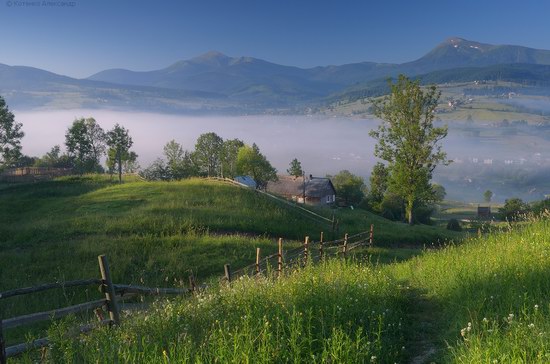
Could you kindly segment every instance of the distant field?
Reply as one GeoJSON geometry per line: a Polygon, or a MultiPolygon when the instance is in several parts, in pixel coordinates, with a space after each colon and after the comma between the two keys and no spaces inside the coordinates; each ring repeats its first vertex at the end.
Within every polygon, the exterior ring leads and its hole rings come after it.
{"type": "MultiPolygon", "coordinates": [[[[468,95],[472,100],[453,109],[447,105],[447,100],[452,99],[467,99],[465,96],[465,89],[472,90],[480,89],[491,86],[483,84],[477,85],[472,82],[467,83],[457,83],[437,85],[442,94],[440,100],[439,108],[442,112],[438,112],[437,117],[444,121],[464,121],[470,119],[476,122],[490,122],[501,121],[505,119],[510,121],[519,120],[523,120],[534,124],[544,122],[550,122],[550,115],[542,114],[540,110],[530,110],[525,107],[520,107],[504,103],[506,99],[493,96],[473,95],[468,95]]],[[[371,104],[369,99],[349,102],[341,101],[327,109],[323,109],[322,112],[329,115],[342,115],[354,117],[368,118],[372,118],[373,116],[369,108],[371,104]]],[[[542,96],[532,95],[521,95],[523,98],[537,102],[544,102],[550,106],[550,98],[542,96]]],[[[524,86],[506,82],[500,82],[498,86],[511,88],[518,87],[521,89],[524,86]]]]}

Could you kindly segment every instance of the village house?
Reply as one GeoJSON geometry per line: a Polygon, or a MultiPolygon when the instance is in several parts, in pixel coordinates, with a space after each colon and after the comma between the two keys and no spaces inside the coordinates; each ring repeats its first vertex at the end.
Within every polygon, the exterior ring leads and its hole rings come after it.
{"type": "Polygon", "coordinates": [[[335,203],[336,193],[335,189],[329,178],[308,176],[310,177],[298,177],[283,175],[279,175],[277,182],[268,182],[267,187],[267,192],[278,195],[298,203],[304,203],[310,205],[327,205],[335,203]]]}

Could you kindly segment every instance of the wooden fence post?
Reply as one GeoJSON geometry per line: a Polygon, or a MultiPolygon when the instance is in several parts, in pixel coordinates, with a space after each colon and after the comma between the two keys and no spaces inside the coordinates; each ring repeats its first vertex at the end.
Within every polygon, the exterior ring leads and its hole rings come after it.
{"type": "Polygon", "coordinates": [[[113,283],[111,278],[110,271],[107,259],[105,255],[99,255],[98,258],[99,265],[101,274],[101,278],[103,282],[103,287],[104,291],[110,318],[111,322],[116,325],[120,324],[120,316],[115,294],[113,283]]]}
{"type": "Polygon", "coordinates": [[[5,348],[6,348],[3,334],[2,321],[2,315],[0,315],[0,364],[6,364],[7,360],[5,348]]]}
{"type": "Polygon", "coordinates": [[[345,258],[347,254],[347,248],[348,238],[348,234],[346,233],[344,237],[343,250],[343,257],[345,258]]]}
{"type": "Polygon", "coordinates": [[[282,254],[283,250],[282,245],[283,241],[282,238],[279,238],[278,243],[278,267],[277,269],[278,273],[278,277],[281,277],[282,273],[282,264],[283,266],[282,259],[282,254]]]}
{"type": "Polygon", "coordinates": [[[256,249],[256,265],[255,267],[256,271],[256,275],[259,275],[260,273],[260,252],[261,252],[259,247],[257,248],[256,249]]]}
{"type": "Polygon", "coordinates": [[[373,245],[373,224],[371,224],[370,227],[369,242],[369,246],[372,247],[373,245]]]}
{"type": "Polygon", "coordinates": [[[324,259],[323,258],[324,251],[323,250],[323,232],[321,232],[320,235],[319,249],[320,253],[320,260],[324,259]]]}
{"type": "Polygon", "coordinates": [[[189,280],[189,285],[190,289],[193,294],[196,292],[196,284],[194,276],[192,271],[190,271],[189,280]]]}
{"type": "Polygon", "coordinates": [[[309,236],[307,236],[305,237],[304,246],[304,264],[307,264],[308,258],[308,250],[309,240],[309,236]]]}
{"type": "Polygon", "coordinates": [[[230,282],[231,284],[231,279],[232,279],[231,275],[231,271],[230,264],[225,264],[224,266],[225,278],[229,284],[230,282]]]}

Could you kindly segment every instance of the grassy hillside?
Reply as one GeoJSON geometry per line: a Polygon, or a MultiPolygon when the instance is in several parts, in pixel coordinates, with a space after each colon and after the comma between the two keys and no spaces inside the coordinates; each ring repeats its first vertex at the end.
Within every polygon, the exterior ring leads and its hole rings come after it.
{"type": "MultiPolygon", "coordinates": [[[[316,241],[323,230],[326,240],[341,236],[346,232],[353,233],[368,230],[371,224],[375,224],[376,258],[383,262],[414,255],[418,250],[408,250],[397,255],[384,246],[391,246],[397,243],[420,246],[455,236],[441,229],[425,226],[411,227],[391,222],[364,211],[317,209],[318,213],[331,218],[333,213],[340,222],[340,233],[332,234],[330,224],[310,217],[297,209],[249,190],[224,183],[197,179],[178,182],[150,182],[132,181],[119,185],[102,176],[87,176],[33,184],[5,185],[0,188],[0,291],[49,282],[98,277],[97,254],[108,254],[114,281],[118,283],[158,286],[186,286],[191,271],[200,283],[223,274],[223,265],[229,262],[234,270],[255,262],[255,247],[261,247],[263,256],[274,253],[277,248],[276,239],[284,237],[286,249],[298,246],[307,234],[316,241]]],[[[31,298],[15,298],[1,302],[4,318],[59,307],[89,299],[101,298],[95,288],[87,291],[80,289],[65,289],[36,295],[31,298]]],[[[25,327],[7,335],[10,341],[23,338],[26,332],[25,327]]]]}
{"type": "MultiPolygon", "coordinates": [[[[147,311],[124,317],[121,328],[99,330],[79,340],[68,340],[62,333],[76,322],[69,320],[53,325],[48,334],[55,340],[46,357],[49,362],[285,362],[360,362],[397,363],[433,361],[447,363],[546,363],[550,360],[550,240],[550,222],[546,219],[519,226],[513,230],[471,239],[459,245],[452,245],[411,258],[416,252],[401,250],[394,256],[399,263],[377,265],[376,260],[388,262],[387,250],[372,250],[345,261],[329,260],[319,265],[286,271],[284,278],[241,279],[230,286],[214,286],[193,298],[160,301],[147,311]]],[[[275,241],[264,226],[286,236],[297,236],[322,227],[285,206],[259,196],[251,191],[215,182],[192,180],[179,183],[129,183],[118,186],[97,178],[64,180],[29,186],[10,187],[0,190],[2,250],[0,254],[2,289],[57,279],[79,278],[85,275],[97,276],[95,255],[108,249],[115,280],[178,286],[190,267],[197,265],[199,276],[218,275],[224,262],[251,263],[255,245],[273,250],[275,241]],[[245,220],[252,213],[258,223],[245,220]]],[[[69,289],[53,295],[22,301],[1,302],[4,315],[13,316],[22,308],[29,311],[66,304],[78,296],[69,289]]],[[[361,211],[336,211],[344,226],[360,230],[368,217],[394,234],[420,235],[439,230],[420,227],[411,231],[404,225],[381,221],[361,211]]],[[[8,341],[23,338],[23,331],[8,331],[8,341]]],[[[98,298],[99,293],[93,289],[85,293],[86,298],[98,298]]],[[[19,359],[29,363],[36,359],[33,353],[19,359]]]]}
{"type": "Polygon", "coordinates": [[[405,262],[381,266],[358,260],[331,260],[316,266],[290,272],[281,280],[268,278],[240,280],[232,285],[209,290],[194,298],[157,304],[155,308],[131,318],[117,330],[106,329],[96,332],[82,340],[69,340],[60,335],[67,327],[62,324],[50,331],[56,340],[48,358],[53,362],[252,362],[396,363],[547,363],[550,359],[550,254],[550,221],[544,220],[523,226],[513,231],[470,240],[463,244],[429,252],[405,262]]]}
{"type": "Polygon", "coordinates": [[[151,284],[158,283],[151,277],[179,276],[191,269],[202,277],[222,273],[223,264],[229,262],[237,266],[253,262],[256,246],[262,247],[267,255],[276,249],[275,238],[282,237],[289,240],[302,240],[306,234],[317,240],[321,231],[325,231],[325,240],[348,233],[364,231],[374,224],[377,245],[390,245],[398,243],[416,244],[420,246],[456,236],[435,227],[397,224],[363,211],[316,209],[318,213],[330,218],[334,215],[340,222],[339,234],[332,234],[330,223],[314,219],[294,208],[248,190],[224,183],[197,179],[170,183],[133,182],[117,185],[102,177],[83,177],[0,188],[0,260],[3,264],[3,273],[13,278],[1,281],[0,288],[5,289],[47,279],[71,279],[96,273],[95,255],[106,252],[117,265],[114,271],[115,279],[135,282],[144,280],[151,284]],[[27,264],[39,258],[41,264],[27,264]]]}

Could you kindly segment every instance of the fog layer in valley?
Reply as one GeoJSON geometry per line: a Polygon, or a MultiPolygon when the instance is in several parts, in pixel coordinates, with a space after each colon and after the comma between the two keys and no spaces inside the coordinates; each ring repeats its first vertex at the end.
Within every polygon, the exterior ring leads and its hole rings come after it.
{"type": "MultiPolygon", "coordinates": [[[[285,173],[291,160],[298,157],[307,174],[322,176],[346,169],[367,178],[376,160],[373,155],[375,141],[367,133],[377,125],[378,121],[298,116],[223,116],[197,117],[144,113],[117,112],[104,110],[66,110],[64,111],[14,112],[17,121],[22,123],[26,135],[23,141],[23,153],[33,156],[41,156],[56,144],[63,146],[65,132],[75,118],[92,117],[107,131],[117,122],[129,129],[134,142],[134,150],[138,153],[141,166],[145,167],[162,154],[163,146],[173,138],[186,149],[192,150],[199,134],[213,131],[225,139],[238,138],[249,144],[256,143],[280,173],[285,173]]],[[[449,167],[439,166],[433,179],[445,186],[450,198],[472,201],[480,200],[485,189],[493,189],[499,201],[516,195],[527,199],[536,199],[550,192],[545,190],[545,177],[539,173],[550,169],[550,144],[547,130],[532,130],[528,127],[502,130],[491,126],[475,127],[459,123],[452,127],[443,143],[449,157],[456,161],[449,167]],[[538,175],[542,181],[532,179],[538,175]],[[507,181],[513,177],[514,183],[507,181]],[[527,172],[531,179],[524,176],[527,172]]]]}

